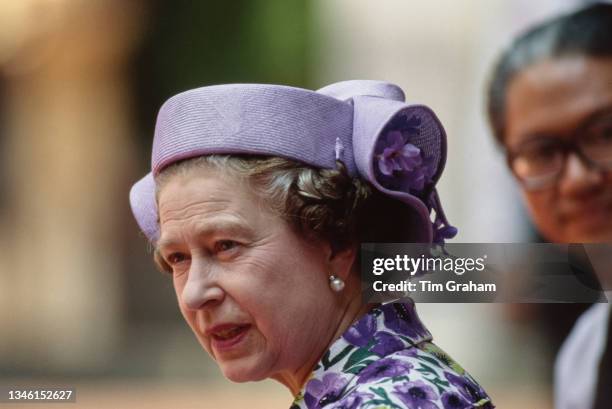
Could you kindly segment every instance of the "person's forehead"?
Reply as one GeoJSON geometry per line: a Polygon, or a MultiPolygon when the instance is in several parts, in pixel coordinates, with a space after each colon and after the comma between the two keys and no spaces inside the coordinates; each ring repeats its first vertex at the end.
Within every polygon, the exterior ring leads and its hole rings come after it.
{"type": "MultiPolygon", "coordinates": [[[[209,169],[192,169],[187,172],[179,173],[173,175],[161,186],[158,196],[158,206],[160,215],[162,218],[165,213],[171,213],[184,210],[188,211],[190,208],[205,205],[215,207],[224,206],[234,197],[228,193],[234,190],[232,181],[218,171],[209,169]]],[[[240,189],[235,189],[236,193],[240,195],[240,189]]]]}
{"type": "Polygon", "coordinates": [[[510,82],[506,96],[506,144],[510,146],[532,134],[566,134],[579,125],[582,121],[601,108],[612,106],[612,58],[597,58],[574,56],[542,61],[528,67],[516,75],[510,82]]]}
{"type": "Polygon", "coordinates": [[[229,177],[217,171],[209,172],[194,171],[183,174],[174,175],[162,188],[159,195],[159,221],[163,232],[164,225],[175,222],[181,223],[190,220],[194,220],[200,222],[210,220],[224,221],[224,225],[229,225],[228,221],[239,221],[257,216],[262,216],[260,200],[240,181],[236,178],[229,177]]]}

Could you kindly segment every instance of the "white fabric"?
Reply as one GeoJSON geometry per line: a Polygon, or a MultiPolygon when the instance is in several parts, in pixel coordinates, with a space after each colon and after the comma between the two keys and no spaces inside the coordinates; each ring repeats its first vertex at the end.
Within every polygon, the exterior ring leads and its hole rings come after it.
{"type": "Polygon", "coordinates": [[[588,309],[577,321],[561,349],[556,361],[554,375],[554,389],[555,409],[592,409],[600,361],[606,344],[607,326],[611,307],[609,303],[597,303],[588,309]]]}

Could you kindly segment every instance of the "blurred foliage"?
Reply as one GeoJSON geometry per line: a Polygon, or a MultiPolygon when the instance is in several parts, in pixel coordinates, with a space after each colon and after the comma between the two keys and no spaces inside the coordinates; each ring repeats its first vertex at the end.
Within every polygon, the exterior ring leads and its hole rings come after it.
{"type": "Polygon", "coordinates": [[[163,101],[176,93],[192,88],[213,84],[239,82],[275,83],[297,86],[308,87],[309,52],[310,3],[306,0],[236,0],[229,2],[197,1],[178,0],[174,1],[150,0],[150,22],[143,43],[136,56],[133,74],[136,88],[137,105],[144,147],[149,148],[156,113],[163,101]]]}

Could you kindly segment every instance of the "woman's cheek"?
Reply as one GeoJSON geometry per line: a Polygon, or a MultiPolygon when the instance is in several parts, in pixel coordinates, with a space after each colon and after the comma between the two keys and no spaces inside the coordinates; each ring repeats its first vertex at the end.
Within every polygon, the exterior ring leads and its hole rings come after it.
{"type": "Polygon", "coordinates": [[[227,264],[226,270],[235,275],[239,275],[241,279],[246,280],[254,284],[258,281],[264,281],[267,279],[273,279],[279,264],[274,260],[278,258],[272,251],[259,250],[250,252],[248,257],[242,257],[237,259],[233,262],[227,264]]]}
{"type": "Polygon", "coordinates": [[[182,299],[182,295],[185,284],[185,279],[181,276],[173,275],[173,285],[181,311],[183,311],[185,307],[186,308],[183,304],[182,299]]]}

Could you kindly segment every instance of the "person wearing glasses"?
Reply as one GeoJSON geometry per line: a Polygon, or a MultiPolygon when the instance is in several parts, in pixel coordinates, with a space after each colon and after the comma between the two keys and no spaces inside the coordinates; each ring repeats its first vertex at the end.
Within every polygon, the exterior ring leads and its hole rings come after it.
{"type": "MultiPolygon", "coordinates": [[[[509,166],[522,188],[523,196],[532,219],[541,234],[549,241],[559,243],[593,243],[612,242],[612,4],[594,4],[578,11],[543,22],[519,36],[502,55],[494,69],[488,91],[488,115],[495,136],[505,149],[509,166]]],[[[608,303],[601,303],[589,308],[578,321],[560,351],[555,368],[555,407],[561,409],[612,408],[612,350],[610,332],[610,308],[608,303]]],[[[599,276],[604,288],[610,288],[611,277],[599,276]]]]}

